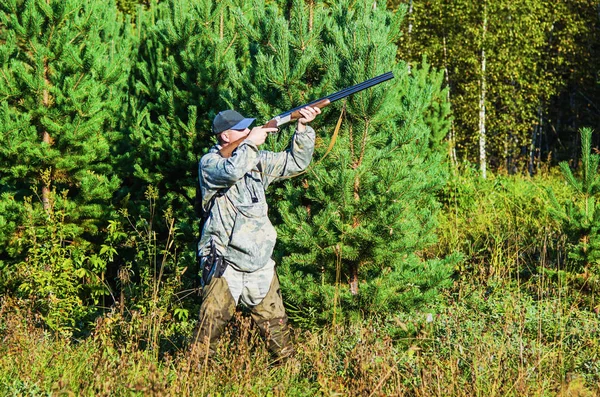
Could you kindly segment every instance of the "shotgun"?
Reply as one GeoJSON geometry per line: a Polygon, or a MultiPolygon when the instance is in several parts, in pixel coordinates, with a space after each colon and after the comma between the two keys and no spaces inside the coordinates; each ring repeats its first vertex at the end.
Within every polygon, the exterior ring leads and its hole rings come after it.
{"type": "MultiPolygon", "coordinates": [[[[393,72],[388,72],[355,85],[343,89],[335,93],[289,110],[276,116],[267,122],[263,127],[268,128],[279,128],[284,125],[296,120],[302,117],[299,110],[307,106],[316,107],[321,109],[334,102],[376,85],[394,78],[393,72]]],[[[220,150],[220,154],[226,158],[230,157],[235,149],[247,138],[243,137],[238,140],[233,142],[220,150]]]]}

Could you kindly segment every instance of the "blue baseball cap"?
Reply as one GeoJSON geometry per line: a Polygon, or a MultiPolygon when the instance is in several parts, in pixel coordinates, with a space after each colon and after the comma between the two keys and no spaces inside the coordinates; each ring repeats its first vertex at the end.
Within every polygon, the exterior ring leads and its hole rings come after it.
{"type": "Polygon", "coordinates": [[[213,134],[219,134],[224,131],[231,129],[239,130],[243,130],[249,127],[255,120],[254,118],[246,118],[236,111],[232,110],[226,110],[219,112],[213,121],[212,130],[213,134]]]}

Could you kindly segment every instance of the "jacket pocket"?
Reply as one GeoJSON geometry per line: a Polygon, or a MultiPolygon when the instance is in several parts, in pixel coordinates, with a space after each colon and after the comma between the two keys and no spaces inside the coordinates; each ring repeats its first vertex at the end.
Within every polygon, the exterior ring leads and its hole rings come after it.
{"type": "Polygon", "coordinates": [[[270,222],[267,216],[267,203],[254,203],[256,204],[237,205],[237,211],[227,250],[225,257],[236,268],[241,271],[251,272],[259,269],[265,266],[270,259],[275,245],[277,234],[275,229],[270,222]]]}

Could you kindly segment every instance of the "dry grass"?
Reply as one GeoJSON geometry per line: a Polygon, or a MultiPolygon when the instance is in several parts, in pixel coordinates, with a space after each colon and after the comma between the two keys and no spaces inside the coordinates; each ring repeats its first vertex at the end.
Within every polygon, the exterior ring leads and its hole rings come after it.
{"type": "Polygon", "coordinates": [[[124,395],[175,396],[218,395],[237,396],[311,396],[315,395],[374,396],[542,396],[549,395],[584,396],[600,394],[600,365],[595,361],[599,353],[598,315],[562,307],[557,300],[534,301],[509,290],[488,295],[483,291],[473,291],[435,315],[433,322],[428,323],[423,319],[408,319],[418,331],[413,337],[391,339],[389,335],[390,324],[368,323],[326,328],[318,331],[297,332],[296,343],[297,355],[281,366],[272,366],[264,345],[247,317],[239,315],[222,341],[216,359],[207,360],[202,351],[189,351],[184,347],[169,353],[157,354],[144,346],[143,336],[116,338],[122,328],[132,325],[115,317],[108,316],[99,321],[92,335],[80,341],[57,339],[43,331],[32,314],[18,309],[18,303],[5,300],[1,309],[0,328],[2,343],[0,350],[0,393],[4,395],[83,395],[106,396],[124,395]]]}
{"type": "MultiPolygon", "coordinates": [[[[79,340],[65,339],[44,331],[43,322],[25,303],[4,297],[0,305],[0,395],[167,396],[558,396],[600,396],[600,319],[597,298],[549,275],[545,270],[563,269],[566,247],[558,225],[549,218],[540,186],[528,180],[500,178],[496,181],[459,181],[439,227],[440,243],[422,254],[440,258],[454,251],[464,252],[465,259],[456,270],[456,285],[430,315],[399,313],[385,319],[335,325],[313,330],[296,330],[296,355],[281,366],[274,366],[262,341],[246,316],[239,314],[221,341],[217,357],[208,360],[203,350],[190,351],[182,340],[191,334],[191,324],[186,325],[160,311],[166,305],[157,298],[168,294],[164,291],[155,295],[145,315],[127,310],[116,311],[97,319],[91,334],[79,340]]],[[[546,182],[561,185],[553,179],[546,182]]]]}

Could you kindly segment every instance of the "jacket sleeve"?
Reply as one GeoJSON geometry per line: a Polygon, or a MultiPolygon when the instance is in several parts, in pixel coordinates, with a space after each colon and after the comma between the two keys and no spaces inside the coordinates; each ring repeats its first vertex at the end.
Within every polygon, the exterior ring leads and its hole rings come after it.
{"type": "Polygon", "coordinates": [[[251,140],[244,140],[238,147],[229,158],[223,158],[217,153],[210,153],[202,157],[199,164],[199,182],[202,195],[202,205],[204,210],[207,210],[206,205],[219,190],[228,188],[244,177],[244,175],[256,167],[258,161],[259,153],[257,146],[251,140]]]}
{"type": "Polygon", "coordinates": [[[260,151],[259,164],[264,174],[263,181],[266,190],[270,183],[277,181],[284,177],[288,177],[296,175],[305,170],[311,162],[315,143],[315,131],[310,126],[306,126],[306,131],[302,132],[296,131],[292,138],[290,146],[286,151],[278,152],[260,151]]]}

